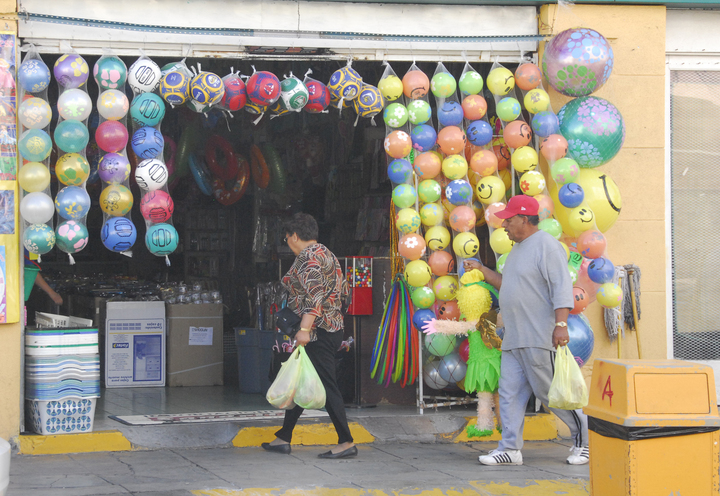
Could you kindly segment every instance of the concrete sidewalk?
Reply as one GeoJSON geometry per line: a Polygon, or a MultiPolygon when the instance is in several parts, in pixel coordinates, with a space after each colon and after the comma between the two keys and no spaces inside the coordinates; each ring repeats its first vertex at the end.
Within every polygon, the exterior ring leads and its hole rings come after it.
{"type": "Polygon", "coordinates": [[[588,495],[589,466],[569,466],[565,462],[571,442],[559,441],[527,442],[523,450],[524,466],[488,467],[478,464],[477,456],[497,446],[496,442],[470,443],[404,443],[395,441],[360,445],[358,458],[343,460],[323,460],[316,457],[327,448],[323,446],[294,446],[291,455],[272,454],[257,447],[243,448],[177,449],[150,451],[113,452],[38,456],[13,455],[8,496],[85,496],[89,495],[196,496],[281,496],[316,495],[320,496],[451,495],[511,496],[588,495]]]}

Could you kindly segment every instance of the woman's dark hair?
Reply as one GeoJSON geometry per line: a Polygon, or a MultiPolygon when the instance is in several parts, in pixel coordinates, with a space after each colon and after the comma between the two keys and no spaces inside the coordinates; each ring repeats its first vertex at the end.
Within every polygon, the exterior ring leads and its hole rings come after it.
{"type": "Polygon", "coordinates": [[[538,215],[533,215],[535,216],[525,216],[528,220],[528,221],[531,225],[536,226],[538,225],[540,220],[538,215]]]}
{"type": "Polygon", "coordinates": [[[283,223],[283,226],[285,234],[297,234],[300,240],[304,241],[317,240],[319,228],[317,222],[311,215],[300,212],[293,215],[293,217],[283,223]]]}

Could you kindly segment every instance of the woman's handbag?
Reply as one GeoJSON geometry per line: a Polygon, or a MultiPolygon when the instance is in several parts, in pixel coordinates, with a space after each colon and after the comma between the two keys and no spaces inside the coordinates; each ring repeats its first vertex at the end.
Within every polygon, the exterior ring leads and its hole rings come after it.
{"type": "Polygon", "coordinates": [[[286,334],[292,340],[300,329],[301,318],[291,309],[288,306],[279,310],[275,313],[276,319],[276,326],[282,333],[286,334]]]}

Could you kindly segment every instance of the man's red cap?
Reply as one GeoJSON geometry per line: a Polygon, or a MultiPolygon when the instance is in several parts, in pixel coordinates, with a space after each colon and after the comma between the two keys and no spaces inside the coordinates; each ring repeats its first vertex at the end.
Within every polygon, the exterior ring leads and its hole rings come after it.
{"type": "Polygon", "coordinates": [[[525,195],[517,195],[510,199],[505,209],[495,214],[496,217],[503,219],[508,219],[516,215],[534,216],[538,215],[539,207],[538,201],[533,197],[525,195]]]}

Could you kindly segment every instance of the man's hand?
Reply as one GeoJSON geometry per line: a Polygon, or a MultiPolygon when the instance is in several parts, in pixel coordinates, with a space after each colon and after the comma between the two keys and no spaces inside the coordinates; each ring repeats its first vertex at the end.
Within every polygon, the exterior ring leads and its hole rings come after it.
{"type": "Polygon", "coordinates": [[[553,338],[552,342],[554,347],[557,349],[559,346],[563,346],[569,344],[569,336],[568,332],[567,327],[555,326],[553,333],[553,338]]]}
{"type": "Polygon", "coordinates": [[[310,332],[308,331],[298,331],[295,337],[296,343],[299,346],[303,346],[307,345],[310,341],[311,337],[310,336],[310,332]]]}
{"type": "Polygon", "coordinates": [[[463,267],[465,271],[469,271],[475,269],[480,270],[483,266],[483,264],[477,261],[467,259],[463,261],[463,267]]]}

